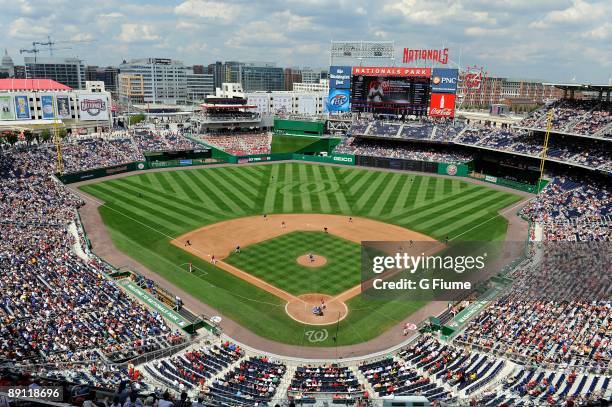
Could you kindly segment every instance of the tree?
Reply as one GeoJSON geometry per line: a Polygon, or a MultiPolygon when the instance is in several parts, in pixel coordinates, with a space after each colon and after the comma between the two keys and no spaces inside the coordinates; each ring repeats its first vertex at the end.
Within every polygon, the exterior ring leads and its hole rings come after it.
{"type": "Polygon", "coordinates": [[[18,141],[19,135],[18,135],[19,133],[15,131],[9,131],[6,136],[6,140],[9,144],[13,145],[18,141]]]}
{"type": "Polygon", "coordinates": [[[51,132],[48,130],[50,129],[43,129],[41,133],[41,138],[43,142],[48,142],[51,138],[51,132]]]}
{"type": "Polygon", "coordinates": [[[66,129],[65,128],[61,128],[58,130],[58,134],[60,138],[61,140],[62,138],[62,140],[66,138],[68,134],[66,129]]]}
{"type": "Polygon", "coordinates": [[[27,144],[31,144],[35,137],[34,133],[30,130],[26,130],[22,133],[24,134],[25,141],[26,139],[27,144]]]}
{"type": "Polygon", "coordinates": [[[134,125],[143,121],[147,118],[146,117],[144,113],[139,113],[135,115],[129,117],[129,123],[130,125],[134,125]]]}

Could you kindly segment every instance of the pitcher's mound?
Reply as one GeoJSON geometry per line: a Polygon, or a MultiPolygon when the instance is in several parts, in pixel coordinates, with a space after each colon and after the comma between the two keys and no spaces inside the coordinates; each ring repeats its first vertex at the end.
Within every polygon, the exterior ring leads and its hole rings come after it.
{"type": "Polygon", "coordinates": [[[303,266],[308,267],[320,267],[326,264],[327,263],[327,259],[323,256],[318,255],[314,254],[314,257],[312,261],[311,260],[308,253],[304,255],[300,256],[296,259],[297,263],[303,266]]]}
{"type": "Polygon", "coordinates": [[[286,313],[293,319],[301,323],[311,325],[328,325],[336,323],[340,320],[344,319],[348,313],[348,309],[346,305],[343,301],[335,299],[328,295],[313,293],[300,295],[286,304],[285,309],[286,313]],[[321,307],[325,305],[319,314],[314,312],[315,307],[321,307]]]}

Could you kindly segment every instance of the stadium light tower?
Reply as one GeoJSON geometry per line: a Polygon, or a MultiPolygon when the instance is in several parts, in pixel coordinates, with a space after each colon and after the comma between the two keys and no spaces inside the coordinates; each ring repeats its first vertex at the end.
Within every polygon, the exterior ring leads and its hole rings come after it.
{"type": "Polygon", "coordinates": [[[393,41],[359,41],[331,41],[330,54],[330,66],[336,64],[337,59],[351,60],[355,60],[359,61],[359,66],[362,66],[364,60],[390,60],[391,66],[395,66],[395,47],[393,41]]]}

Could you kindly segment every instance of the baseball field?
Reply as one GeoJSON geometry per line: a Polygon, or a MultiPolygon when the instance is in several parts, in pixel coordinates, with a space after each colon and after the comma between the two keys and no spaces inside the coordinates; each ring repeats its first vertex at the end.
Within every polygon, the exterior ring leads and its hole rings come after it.
{"type": "Polygon", "coordinates": [[[360,240],[499,240],[505,237],[507,222],[498,212],[520,200],[520,196],[457,179],[374,170],[300,163],[282,163],[266,165],[233,166],[163,172],[151,172],[80,186],[82,190],[104,202],[99,211],[116,247],[153,271],[256,334],[269,339],[295,345],[312,346],[334,346],[333,335],[319,341],[308,341],[313,325],[338,324],[337,345],[348,345],[368,341],[404,320],[426,303],[415,301],[375,301],[359,297],[360,261],[360,240]],[[322,301],[329,307],[325,317],[312,316],[311,306],[322,301]],[[193,272],[187,270],[191,261],[193,272]]]}

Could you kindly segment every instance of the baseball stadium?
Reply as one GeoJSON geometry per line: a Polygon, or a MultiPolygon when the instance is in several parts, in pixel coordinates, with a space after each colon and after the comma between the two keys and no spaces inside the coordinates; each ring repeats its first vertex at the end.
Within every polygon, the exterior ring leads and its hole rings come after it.
{"type": "Polygon", "coordinates": [[[555,95],[521,116],[468,108],[469,102],[483,96],[489,83],[482,70],[447,66],[449,50],[404,50],[404,58],[414,66],[363,65],[362,58],[391,54],[396,48],[387,42],[332,42],[325,112],[313,112],[316,100],[281,94],[274,96],[245,93],[240,83],[224,83],[188,113],[143,107],[141,122],[132,124],[129,112],[111,108],[111,93],[85,93],[51,81],[0,79],[0,102],[11,108],[1,115],[0,196],[2,242],[0,253],[0,405],[246,406],[342,405],[365,406],[607,406],[611,396],[611,320],[610,282],[612,107],[610,85],[549,83],[545,90],[555,95]],[[438,274],[439,268],[425,270],[425,260],[440,258],[471,270],[468,257],[479,255],[488,266],[474,271],[438,274]],[[51,106],[52,120],[21,120],[20,108],[45,113],[44,106],[51,106]],[[57,103],[77,116],[61,117],[57,103]],[[399,260],[409,258],[415,261],[412,271],[399,260]],[[364,53],[347,59],[347,49],[364,53]]]}

